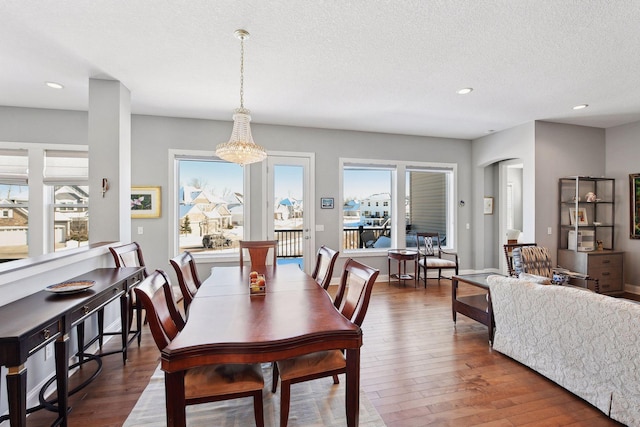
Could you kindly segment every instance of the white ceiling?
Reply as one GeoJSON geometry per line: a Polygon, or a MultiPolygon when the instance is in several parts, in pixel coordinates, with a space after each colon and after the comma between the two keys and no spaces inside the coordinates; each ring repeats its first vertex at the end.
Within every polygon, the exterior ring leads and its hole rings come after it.
{"type": "Polygon", "coordinates": [[[0,105],[79,110],[88,109],[88,78],[118,79],[131,91],[132,113],[227,120],[239,105],[240,41],[233,35],[235,29],[244,28],[252,34],[245,44],[245,107],[251,109],[253,122],[261,123],[472,139],[537,119],[604,128],[640,120],[640,0],[254,0],[0,0],[0,105]],[[44,81],[63,83],[65,90],[46,88],[44,81]],[[462,87],[474,87],[472,94],[462,96],[455,93],[462,87]],[[573,105],[588,103],[587,109],[575,111],[573,105]]]}

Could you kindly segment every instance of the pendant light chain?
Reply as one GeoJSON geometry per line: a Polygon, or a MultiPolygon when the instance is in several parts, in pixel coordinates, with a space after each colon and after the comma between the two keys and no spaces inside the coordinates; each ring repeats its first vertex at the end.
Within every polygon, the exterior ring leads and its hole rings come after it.
{"type": "Polygon", "coordinates": [[[244,35],[240,37],[241,47],[240,69],[240,108],[244,110],[243,98],[244,92],[243,85],[244,77],[243,79],[244,69],[244,41],[245,37],[244,35]]]}

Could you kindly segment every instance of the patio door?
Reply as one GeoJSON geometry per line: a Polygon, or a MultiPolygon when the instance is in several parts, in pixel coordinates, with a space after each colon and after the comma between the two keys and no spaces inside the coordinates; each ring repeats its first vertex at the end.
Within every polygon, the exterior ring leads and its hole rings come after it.
{"type": "Polygon", "coordinates": [[[313,153],[269,153],[267,160],[267,176],[265,181],[267,185],[267,235],[269,239],[277,239],[279,243],[278,252],[278,263],[298,263],[309,274],[313,266],[314,242],[314,234],[313,230],[314,218],[313,172],[314,158],[313,153]]]}

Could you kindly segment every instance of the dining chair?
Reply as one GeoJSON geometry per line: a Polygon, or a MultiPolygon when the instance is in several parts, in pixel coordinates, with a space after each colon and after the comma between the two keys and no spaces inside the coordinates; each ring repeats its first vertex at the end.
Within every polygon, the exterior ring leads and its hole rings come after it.
{"type": "Polygon", "coordinates": [[[246,248],[249,255],[252,270],[260,271],[264,271],[268,265],[273,268],[276,268],[277,256],[277,248],[278,240],[253,241],[239,240],[240,256],[240,266],[244,267],[244,252],[246,248]],[[271,259],[267,256],[271,253],[271,259]]]}
{"type": "MultiPolygon", "coordinates": [[[[264,427],[263,404],[262,392],[264,385],[264,381],[260,364],[218,364],[216,365],[205,365],[187,370],[184,377],[185,397],[185,405],[190,405],[246,397],[253,397],[255,424],[259,427],[264,427]]],[[[160,270],[156,270],[134,289],[138,299],[146,310],[148,322],[153,338],[159,350],[164,349],[180,332],[184,327],[184,322],[176,322],[178,311],[169,280],[165,273],[160,270]]]]}
{"type": "Polygon", "coordinates": [[[458,273],[458,257],[456,253],[446,251],[441,248],[441,239],[438,232],[416,232],[417,247],[419,252],[418,269],[418,282],[420,278],[420,271],[424,272],[424,283],[425,289],[427,284],[427,276],[428,270],[438,270],[438,283],[442,277],[442,269],[454,269],[456,276],[458,273]],[[443,259],[443,255],[448,256],[443,259]]]}
{"type": "Polygon", "coordinates": [[[176,273],[183,299],[185,315],[187,315],[189,306],[201,285],[201,282],[198,276],[196,265],[193,257],[190,252],[186,251],[171,259],[170,262],[176,273]]]}
{"type": "MultiPolygon", "coordinates": [[[[145,267],[143,271],[144,278],[148,276],[148,272],[146,268],[141,246],[136,242],[109,247],[110,253],[112,254],[116,267],[120,268],[127,267],[145,267]]],[[[138,303],[134,293],[132,291],[129,296],[129,327],[130,333],[137,337],[138,346],[141,342],[143,320],[142,319],[142,308],[138,303]],[[131,331],[134,311],[136,320],[136,329],[131,331]]],[[[100,337],[111,334],[112,333],[103,333],[103,315],[102,310],[98,314],[98,325],[100,337]]],[[[100,340],[100,346],[102,346],[102,337],[100,340]]]]}
{"type": "Polygon", "coordinates": [[[323,245],[318,250],[316,264],[311,276],[316,282],[326,290],[328,289],[332,276],[335,263],[339,254],[339,252],[327,247],[323,245]]]}
{"type": "MultiPolygon", "coordinates": [[[[280,427],[286,427],[288,423],[291,385],[298,383],[328,376],[333,376],[334,384],[338,384],[338,374],[346,373],[346,361],[343,351],[337,349],[317,352],[276,362],[273,370],[272,387],[272,392],[275,393],[277,389],[278,378],[280,378],[281,390],[280,427]]],[[[361,326],[368,308],[372,290],[379,271],[352,259],[348,259],[343,269],[337,297],[340,301],[339,312],[356,325],[361,326]]]]}

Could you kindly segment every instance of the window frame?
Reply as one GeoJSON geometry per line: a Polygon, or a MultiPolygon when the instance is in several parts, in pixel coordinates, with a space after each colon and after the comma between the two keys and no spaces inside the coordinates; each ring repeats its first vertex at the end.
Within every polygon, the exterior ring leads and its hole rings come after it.
{"type": "MultiPolygon", "coordinates": [[[[344,169],[351,167],[392,169],[391,186],[391,248],[405,248],[406,238],[405,216],[403,211],[400,219],[400,205],[404,210],[404,201],[407,193],[406,184],[406,174],[408,170],[441,171],[449,173],[447,181],[447,237],[445,249],[455,251],[457,250],[457,209],[455,209],[455,200],[457,200],[457,183],[458,175],[456,163],[422,162],[395,160],[388,160],[353,158],[339,158],[339,188],[338,195],[341,207],[344,203],[344,169]]],[[[343,249],[342,254],[346,255],[350,254],[359,256],[375,256],[386,255],[389,248],[358,248],[356,249],[343,249]]],[[[340,248],[344,248],[344,233],[343,229],[344,215],[340,211],[340,224],[338,244],[340,248]]]]}
{"type": "MultiPolygon", "coordinates": [[[[54,185],[56,180],[47,180],[44,174],[45,156],[47,151],[71,151],[86,152],[88,157],[89,146],[82,144],[60,144],[0,141],[0,149],[17,150],[27,150],[28,166],[27,185],[29,189],[29,199],[27,206],[29,213],[28,242],[28,258],[55,252],[53,243],[54,237],[53,199],[49,188],[54,185]]],[[[82,185],[89,185],[89,179],[84,180],[71,180],[75,183],[82,183],[82,185]]]]}
{"type": "MultiPolygon", "coordinates": [[[[184,160],[225,161],[212,154],[212,151],[198,150],[170,149],[168,153],[169,174],[168,203],[168,214],[169,257],[170,259],[176,256],[180,253],[179,242],[179,232],[180,228],[179,219],[179,207],[178,192],[180,187],[179,176],[179,161],[184,160]]],[[[245,166],[243,169],[243,215],[245,219],[243,229],[245,240],[250,234],[250,223],[249,219],[250,205],[250,167],[245,166]]],[[[239,252],[233,253],[216,254],[212,252],[204,253],[192,253],[196,262],[212,263],[239,262],[239,252]]]]}

